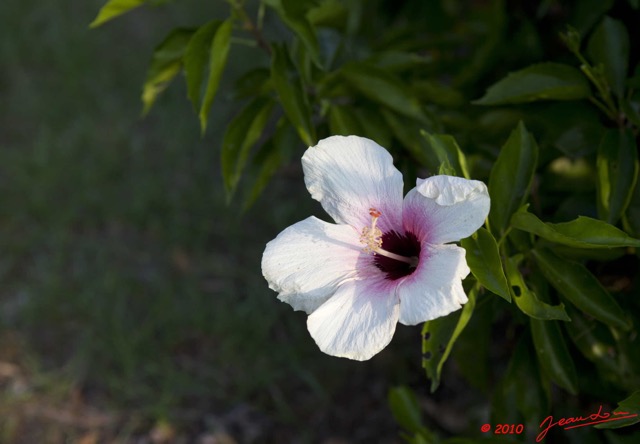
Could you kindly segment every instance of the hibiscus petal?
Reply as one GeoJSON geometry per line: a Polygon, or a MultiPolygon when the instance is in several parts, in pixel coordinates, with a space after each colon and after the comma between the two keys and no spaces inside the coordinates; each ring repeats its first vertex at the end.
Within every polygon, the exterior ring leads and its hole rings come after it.
{"type": "Polygon", "coordinates": [[[400,299],[400,314],[399,321],[406,325],[413,325],[444,316],[458,309],[468,300],[462,285],[462,281],[470,272],[465,259],[465,250],[455,245],[430,245],[425,243],[422,247],[419,264],[416,270],[399,284],[397,292],[400,299]]]}
{"type": "Polygon", "coordinates": [[[349,281],[340,286],[334,295],[308,317],[307,324],[309,332],[323,352],[338,357],[344,357],[360,361],[369,359],[387,346],[393,337],[398,319],[398,300],[394,293],[395,284],[381,278],[377,280],[371,279],[349,281]]]}
{"type": "Polygon", "coordinates": [[[362,246],[359,242],[359,235],[350,225],[337,225],[325,222],[314,217],[310,217],[287,228],[266,245],[262,260],[262,271],[271,289],[279,292],[278,299],[289,304],[296,310],[301,310],[310,313],[324,303],[335,291],[338,285],[354,277],[358,259],[362,252],[362,246]]]}
{"type": "Polygon", "coordinates": [[[339,224],[348,224],[359,230],[371,223],[369,208],[375,208],[383,213],[377,224],[384,231],[400,228],[403,192],[402,174],[393,166],[393,159],[387,151],[376,143],[368,139],[355,136],[333,136],[320,141],[317,146],[309,148],[302,157],[302,162],[306,185],[312,197],[320,202],[327,213],[339,224]]]}
{"type": "Polygon", "coordinates": [[[489,212],[490,206],[490,200],[487,188],[483,182],[456,177],[440,175],[417,180],[417,186],[409,192],[405,198],[403,208],[403,222],[405,230],[410,231],[417,235],[420,240],[427,240],[432,244],[438,244],[456,241],[468,237],[481,227],[489,212]]]}

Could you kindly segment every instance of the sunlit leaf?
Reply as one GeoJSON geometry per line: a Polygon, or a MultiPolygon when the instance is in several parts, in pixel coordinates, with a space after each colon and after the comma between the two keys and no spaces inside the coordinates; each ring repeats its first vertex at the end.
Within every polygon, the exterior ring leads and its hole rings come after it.
{"type": "Polygon", "coordinates": [[[109,0],[100,10],[97,16],[89,26],[93,28],[97,27],[108,21],[134,9],[144,4],[148,0],[109,0]]]}
{"type": "Polygon", "coordinates": [[[315,129],[311,121],[311,112],[307,97],[304,91],[301,78],[292,61],[285,45],[273,45],[273,55],[271,69],[271,76],[275,87],[286,115],[298,132],[299,136],[307,146],[314,146],[316,141],[315,129]]]}
{"type": "Polygon", "coordinates": [[[523,259],[523,254],[518,254],[509,258],[505,262],[506,276],[511,287],[516,304],[521,311],[534,319],[545,320],[556,320],[571,321],[564,309],[564,303],[554,306],[541,301],[533,291],[527,285],[519,269],[519,266],[523,259]]]}
{"type": "Polygon", "coordinates": [[[588,43],[588,53],[595,64],[601,64],[604,71],[604,75],[613,91],[618,97],[622,97],[624,93],[625,83],[628,71],[628,62],[630,46],[628,31],[623,23],[608,16],[605,16],[593,33],[588,43]]]}
{"type": "Polygon", "coordinates": [[[527,199],[537,164],[538,156],[538,147],[534,139],[529,133],[521,121],[503,147],[491,171],[489,182],[489,191],[492,203],[489,217],[491,229],[498,239],[508,227],[511,216],[527,199]]]}
{"type": "Polygon", "coordinates": [[[270,98],[256,98],[241,111],[231,122],[227,128],[223,140],[221,158],[223,181],[228,198],[232,195],[236,188],[243,170],[246,165],[251,149],[259,139],[270,116],[274,103],[270,98]]]}
{"type": "Polygon", "coordinates": [[[506,77],[490,87],[483,97],[473,102],[480,105],[497,105],[522,103],[540,100],[572,100],[586,98],[591,94],[589,83],[579,70],[568,65],[547,62],[533,65],[519,71],[511,73],[506,77]]]}
{"type": "Polygon", "coordinates": [[[543,321],[535,319],[531,319],[530,324],[533,341],[540,366],[551,380],[574,395],[578,393],[577,375],[575,367],[563,338],[561,330],[556,321],[543,321]]]}
{"type": "Polygon", "coordinates": [[[475,234],[461,241],[461,245],[466,251],[466,258],[469,268],[478,281],[485,287],[494,293],[504,298],[507,302],[511,302],[511,296],[509,288],[502,266],[497,244],[494,238],[489,231],[481,227],[475,234]]]}
{"type": "Polygon", "coordinates": [[[143,88],[142,98],[143,104],[143,114],[148,113],[157,98],[166,88],[173,79],[181,70],[183,65],[183,56],[189,41],[195,31],[188,29],[175,29],[158,45],[154,51],[152,59],[143,88]]]}
{"type": "Polygon", "coordinates": [[[623,311],[613,297],[585,267],[578,263],[560,258],[548,249],[537,248],[531,251],[540,269],[551,285],[564,297],[581,310],[608,325],[625,330],[629,330],[630,326],[623,311]]]}
{"type": "Polygon", "coordinates": [[[208,65],[211,49],[211,44],[217,30],[222,22],[219,20],[213,20],[198,28],[198,29],[189,41],[184,57],[184,67],[186,76],[188,96],[197,112],[200,110],[202,84],[205,74],[205,69],[208,65]]]}
{"type": "Polygon", "coordinates": [[[447,162],[452,166],[455,171],[457,176],[464,177],[470,180],[466,159],[455,139],[451,135],[435,134],[431,134],[423,130],[420,132],[426,141],[431,153],[435,158],[438,164],[443,162],[447,162]]]}
{"type": "Polygon", "coordinates": [[[210,47],[209,64],[209,74],[203,99],[199,114],[201,129],[203,133],[205,132],[210,109],[218,89],[227,60],[230,47],[230,43],[232,27],[232,20],[228,19],[220,24],[217,28],[210,47]]]}
{"type": "Polygon", "coordinates": [[[583,216],[569,222],[553,224],[543,222],[527,210],[527,206],[522,206],[511,218],[512,227],[535,234],[550,241],[576,248],[609,248],[629,246],[634,247],[640,247],[640,240],[631,237],[614,226],[603,221],[583,216]]]}
{"type": "Polygon", "coordinates": [[[617,223],[629,204],[638,178],[638,156],[635,135],[630,129],[625,130],[609,130],[605,135],[598,150],[597,163],[598,178],[597,182],[598,192],[598,209],[600,218],[612,224],[617,223]]]}
{"type": "Polygon", "coordinates": [[[464,305],[463,309],[450,315],[425,322],[422,332],[422,336],[423,368],[425,368],[428,378],[431,379],[431,392],[435,391],[439,384],[442,368],[448,357],[458,337],[464,329],[472,316],[476,301],[477,293],[477,287],[475,287],[468,293],[468,302],[464,305]]]}

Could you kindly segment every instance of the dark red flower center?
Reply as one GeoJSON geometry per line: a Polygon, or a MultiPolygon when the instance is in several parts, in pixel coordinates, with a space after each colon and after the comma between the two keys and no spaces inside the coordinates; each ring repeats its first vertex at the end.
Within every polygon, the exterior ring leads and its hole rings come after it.
{"type": "MultiPolygon", "coordinates": [[[[395,231],[391,231],[383,234],[382,239],[382,248],[387,251],[409,258],[414,257],[419,257],[421,249],[419,241],[415,234],[408,232],[401,234],[395,231]]],[[[391,280],[396,280],[405,276],[412,274],[416,268],[407,263],[376,254],[374,258],[375,265],[381,270],[386,273],[386,279],[391,280]]]]}

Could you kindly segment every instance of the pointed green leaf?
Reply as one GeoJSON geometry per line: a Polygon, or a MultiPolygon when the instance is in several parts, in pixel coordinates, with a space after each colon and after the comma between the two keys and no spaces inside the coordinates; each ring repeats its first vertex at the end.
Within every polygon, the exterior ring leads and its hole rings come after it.
{"type": "Polygon", "coordinates": [[[510,286],[511,286],[516,304],[521,311],[532,318],[542,320],[556,320],[571,321],[564,309],[564,304],[560,304],[555,306],[547,304],[539,299],[533,291],[529,289],[519,269],[519,265],[523,259],[523,254],[518,254],[507,259],[505,263],[506,275],[510,286]]]}
{"type": "Polygon", "coordinates": [[[516,72],[512,73],[489,88],[483,97],[472,103],[480,105],[494,105],[513,104],[544,100],[575,100],[589,97],[591,94],[589,82],[579,70],[571,66],[562,64],[549,62],[533,65],[516,72]]]}
{"type": "Polygon", "coordinates": [[[198,29],[189,41],[184,58],[184,62],[187,85],[187,93],[190,100],[196,111],[199,112],[201,104],[201,96],[202,84],[205,74],[205,69],[208,65],[211,49],[211,45],[216,32],[223,21],[218,20],[212,20],[198,29]]]}
{"type": "Polygon", "coordinates": [[[383,105],[396,112],[402,115],[413,118],[419,121],[425,121],[425,117],[420,108],[420,104],[409,92],[401,81],[391,74],[371,64],[364,62],[352,62],[343,66],[341,73],[343,77],[351,86],[354,89],[369,99],[383,105]]]}
{"type": "Polygon", "coordinates": [[[640,247],[640,240],[631,237],[614,226],[600,220],[582,216],[572,221],[564,223],[545,223],[527,211],[527,206],[523,206],[511,217],[511,224],[515,228],[535,234],[549,241],[576,248],[609,248],[630,246],[631,247],[640,247]]]}
{"type": "Polygon", "coordinates": [[[623,130],[608,130],[598,149],[597,164],[598,178],[597,182],[598,194],[598,209],[599,217],[612,224],[617,223],[629,204],[637,181],[639,168],[637,148],[634,133],[629,129],[623,130]]]}
{"type": "Polygon", "coordinates": [[[422,332],[422,349],[423,357],[422,364],[426,371],[428,379],[431,379],[431,392],[435,391],[439,384],[442,368],[448,357],[458,337],[464,329],[472,316],[476,301],[478,286],[472,288],[468,295],[468,301],[464,306],[462,310],[440,318],[425,322],[422,332]]]}
{"type": "Polygon", "coordinates": [[[458,176],[470,179],[470,178],[465,157],[453,136],[441,134],[431,134],[426,131],[421,130],[422,135],[426,141],[430,149],[430,153],[437,159],[437,163],[448,162],[452,167],[458,176]]]}
{"type": "Polygon", "coordinates": [[[531,251],[540,269],[549,282],[562,295],[579,309],[608,325],[625,330],[630,330],[630,325],[624,313],[614,298],[585,267],[578,263],[560,258],[548,249],[540,249],[536,248],[531,251]]]}
{"type": "Polygon", "coordinates": [[[363,131],[356,114],[352,109],[345,106],[341,106],[334,104],[329,107],[328,117],[329,115],[329,128],[332,135],[342,135],[346,136],[351,135],[362,135],[363,131]]]}
{"type": "Polygon", "coordinates": [[[199,115],[202,134],[206,131],[208,116],[213,101],[218,89],[227,60],[230,47],[230,43],[232,27],[232,20],[228,19],[218,26],[210,48],[209,63],[209,74],[202,104],[199,115]]]}
{"type": "Polygon", "coordinates": [[[503,147],[491,171],[489,182],[489,191],[491,199],[491,210],[489,216],[491,231],[499,239],[508,227],[511,216],[527,199],[537,164],[538,156],[538,147],[535,141],[525,128],[524,124],[520,122],[503,147]]]}
{"type": "Polygon", "coordinates": [[[315,129],[311,120],[311,112],[299,73],[296,69],[291,59],[286,46],[273,44],[273,55],[271,69],[271,76],[283,108],[287,117],[297,130],[300,137],[307,146],[311,146],[315,145],[316,141],[315,129]]]}
{"type": "Polygon", "coordinates": [[[481,227],[475,234],[461,241],[461,245],[466,251],[466,257],[467,263],[473,274],[480,283],[489,290],[505,299],[507,302],[511,302],[511,296],[509,288],[501,263],[498,247],[494,238],[489,231],[481,227]]]}
{"type": "Polygon", "coordinates": [[[251,149],[259,139],[273,109],[273,101],[268,98],[256,98],[245,107],[230,123],[224,135],[221,156],[221,161],[223,180],[227,196],[231,197],[236,188],[247,161],[251,149]]]}
{"type": "Polygon", "coordinates": [[[623,23],[608,16],[605,16],[591,36],[587,46],[588,54],[595,64],[601,64],[603,68],[605,77],[616,96],[621,97],[624,95],[625,82],[627,76],[630,45],[628,31],[623,23]]]}
{"type": "Polygon", "coordinates": [[[625,399],[619,402],[617,407],[613,413],[611,419],[616,418],[616,421],[609,421],[595,426],[596,428],[603,429],[614,429],[628,426],[636,424],[640,422],[640,390],[637,390],[625,399]]]}
{"type": "Polygon", "coordinates": [[[143,103],[143,115],[149,111],[157,98],[165,89],[182,68],[183,58],[188,42],[193,34],[193,30],[187,29],[175,29],[155,48],[143,87],[142,99],[143,103]]]}
{"type": "Polygon", "coordinates": [[[575,367],[563,338],[563,336],[557,321],[543,321],[535,319],[531,319],[530,324],[534,346],[540,366],[544,370],[548,377],[558,385],[574,395],[578,393],[577,373],[575,367]]]}
{"type": "Polygon", "coordinates": [[[140,6],[146,2],[146,0],[109,0],[100,10],[97,16],[89,26],[91,28],[95,28],[114,18],[140,6]]]}

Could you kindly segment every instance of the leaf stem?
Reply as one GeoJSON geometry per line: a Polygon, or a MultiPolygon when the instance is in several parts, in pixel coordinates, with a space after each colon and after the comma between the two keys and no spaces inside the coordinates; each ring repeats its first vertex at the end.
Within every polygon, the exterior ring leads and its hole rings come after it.
{"type": "Polygon", "coordinates": [[[262,7],[259,11],[258,17],[259,21],[259,26],[256,25],[246,12],[242,3],[238,0],[228,0],[230,5],[241,20],[242,20],[244,29],[248,31],[254,38],[258,46],[261,48],[270,56],[272,55],[272,50],[269,44],[264,37],[261,30],[264,14],[264,10],[262,7]]]}

